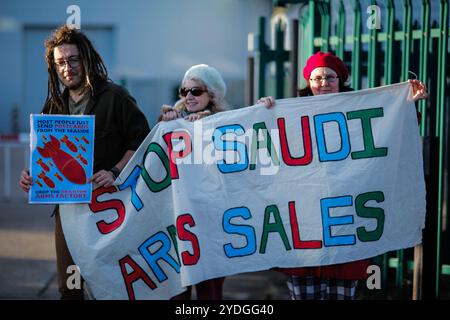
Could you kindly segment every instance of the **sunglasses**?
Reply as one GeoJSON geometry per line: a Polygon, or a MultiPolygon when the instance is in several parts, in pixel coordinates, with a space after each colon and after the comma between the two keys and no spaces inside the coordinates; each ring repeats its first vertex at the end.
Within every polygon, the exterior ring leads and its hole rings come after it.
{"type": "Polygon", "coordinates": [[[189,92],[194,96],[196,97],[201,96],[204,92],[208,91],[199,87],[194,87],[189,89],[185,88],[180,88],[179,92],[180,96],[185,97],[189,94],[189,92]]]}

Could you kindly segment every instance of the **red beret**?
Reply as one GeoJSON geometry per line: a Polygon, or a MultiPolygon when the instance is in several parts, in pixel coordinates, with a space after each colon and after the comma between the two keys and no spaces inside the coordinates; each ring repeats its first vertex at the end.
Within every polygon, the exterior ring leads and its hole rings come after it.
{"type": "Polygon", "coordinates": [[[344,83],[347,79],[349,74],[347,69],[343,61],[339,58],[328,52],[325,53],[320,51],[310,57],[309,57],[303,70],[303,76],[308,82],[312,72],[315,68],[322,67],[328,67],[334,70],[337,74],[339,78],[344,83]]]}

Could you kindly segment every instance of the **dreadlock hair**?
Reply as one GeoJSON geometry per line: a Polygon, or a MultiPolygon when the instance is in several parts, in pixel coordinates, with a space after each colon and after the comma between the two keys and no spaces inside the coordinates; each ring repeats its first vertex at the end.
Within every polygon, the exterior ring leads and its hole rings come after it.
{"type": "Polygon", "coordinates": [[[92,83],[98,81],[108,81],[108,74],[102,58],[95,49],[90,41],[85,34],[75,28],[64,25],[55,30],[53,34],[45,42],[45,47],[46,51],[45,55],[48,73],[48,90],[46,99],[42,113],[63,113],[63,101],[59,78],[56,70],[54,58],[54,48],[65,44],[72,44],[77,46],[84,71],[85,77],[85,82],[93,91],[92,83]]]}

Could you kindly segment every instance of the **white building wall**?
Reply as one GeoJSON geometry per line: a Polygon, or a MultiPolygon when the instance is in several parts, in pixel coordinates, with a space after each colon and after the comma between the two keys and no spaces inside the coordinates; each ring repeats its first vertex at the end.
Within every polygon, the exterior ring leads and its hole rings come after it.
{"type": "Polygon", "coordinates": [[[153,125],[162,103],[173,103],[175,89],[179,83],[185,71],[193,64],[206,63],[215,67],[221,72],[230,88],[228,98],[232,106],[243,106],[247,51],[247,33],[257,33],[258,16],[271,16],[271,0],[132,0],[128,1],[116,0],[81,0],[77,1],[53,0],[1,0],[0,5],[0,42],[2,46],[0,64],[0,107],[4,115],[0,119],[0,133],[11,133],[14,127],[11,114],[13,105],[17,105],[19,110],[19,130],[25,132],[29,130],[27,105],[32,101],[32,112],[39,112],[46,94],[46,73],[40,64],[44,64],[44,48],[31,44],[29,38],[40,37],[36,33],[53,29],[64,23],[70,15],[66,11],[70,5],[78,5],[81,11],[81,29],[92,32],[102,30],[99,40],[102,44],[99,53],[104,56],[112,79],[116,82],[124,82],[146,115],[149,122],[153,125]],[[25,96],[25,89],[34,91],[25,96]],[[35,66],[29,56],[35,57],[35,66]],[[30,69],[30,65],[39,70],[30,69]]]}

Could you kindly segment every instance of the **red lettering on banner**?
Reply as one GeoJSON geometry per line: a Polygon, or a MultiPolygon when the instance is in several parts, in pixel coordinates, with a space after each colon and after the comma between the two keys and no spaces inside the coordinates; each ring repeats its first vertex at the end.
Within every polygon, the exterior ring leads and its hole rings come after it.
{"type": "Polygon", "coordinates": [[[180,131],[176,132],[170,132],[163,135],[163,137],[168,147],[167,153],[169,157],[171,177],[173,179],[178,179],[179,177],[176,161],[178,159],[180,159],[186,156],[192,152],[191,140],[188,132],[180,131]],[[177,152],[173,151],[172,139],[184,140],[185,144],[185,148],[182,150],[177,152]]]}
{"type": "Polygon", "coordinates": [[[295,203],[294,201],[290,201],[288,205],[289,205],[289,212],[291,228],[293,241],[293,247],[296,249],[318,249],[322,248],[322,241],[320,240],[313,240],[305,241],[301,240],[300,235],[297,218],[296,214],[295,203]]]}
{"type": "Polygon", "coordinates": [[[183,241],[190,241],[193,249],[193,253],[192,254],[187,251],[181,253],[182,260],[184,265],[194,265],[198,262],[200,255],[200,251],[198,239],[195,234],[185,229],[185,225],[187,224],[191,227],[195,226],[195,222],[193,218],[190,214],[184,214],[177,217],[176,226],[179,239],[183,241]]]}
{"type": "Polygon", "coordinates": [[[310,164],[312,161],[312,149],[311,136],[309,124],[309,116],[302,116],[301,118],[304,155],[301,157],[292,157],[290,153],[287,138],[285,126],[285,118],[278,118],[277,121],[279,129],[280,137],[280,143],[282,154],[283,159],[286,164],[290,166],[302,166],[310,164]]]}
{"type": "Polygon", "coordinates": [[[118,190],[113,186],[107,188],[103,187],[98,188],[93,191],[93,199],[89,206],[90,210],[94,213],[97,213],[112,209],[116,210],[117,214],[117,219],[112,222],[108,223],[103,220],[97,222],[97,226],[99,231],[103,234],[107,234],[112,232],[121,226],[124,220],[126,212],[125,206],[121,200],[117,199],[112,199],[105,201],[100,202],[96,199],[100,196],[106,193],[112,194],[118,190]]]}
{"type": "Polygon", "coordinates": [[[157,288],[157,286],[139,265],[128,255],[127,255],[119,261],[120,266],[122,275],[125,282],[126,287],[129,300],[135,300],[135,296],[133,288],[133,283],[139,280],[143,280],[147,286],[153,290],[157,288]],[[129,274],[126,269],[126,264],[134,270],[129,274]]]}

